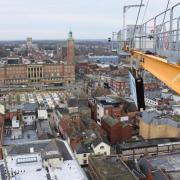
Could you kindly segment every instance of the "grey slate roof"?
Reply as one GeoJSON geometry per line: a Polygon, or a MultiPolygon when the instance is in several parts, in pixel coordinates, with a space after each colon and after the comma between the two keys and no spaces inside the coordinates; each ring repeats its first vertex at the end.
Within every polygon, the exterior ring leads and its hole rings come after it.
{"type": "Polygon", "coordinates": [[[65,107],[66,108],[56,108],[56,110],[60,112],[60,113],[64,115],[64,114],[68,114],[69,113],[69,109],[65,107]]]}
{"type": "Polygon", "coordinates": [[[81,99],[73,98],[69,98],[67,102],[69,108],[70,107],[88,107],[88,103],[87,99],[81,99]]]}
{"type": "Polygon", "coordinates": [[[169,178],[168,179],[166,175],[161,172],[163,171],[158,170],[154,172],[154,180],[168,180],[169,178]]]}
{"type": "Polygon", "coordinates": [[[64,160],[72,160],[72,158],[67,149],[66,146],[63,141],[57,139],[54,139],[50,140],[43,140],[35,141],[27,143],[20,144],[14,145],[10,145],[12,146],[7,147],[7,151],[8,155],[14,155],[29,154],[30,152],[30,148],[34,147],[34,152],[37,153],[41,153],[43,154],[50,151],[58,151],[58,158],[59,156],[63,157],[64,160]]]}
{"type": "Polygon", "coordinates": [[[48,120],[39,120],[37,123],[37,132],[38,136],[40,136],[44,134],[46,134],[50,137],[53,137],[53,134],[48,120]]]}
{"type": "Polygon", "coordinates": [[[107,139],[107,138],[104,137],[100,138],[98,137],[92,141],[92,143],[94,146],[95,147],[101,143],[102,142],[108,145],[109,145],[109,143],[107,139]]]}
{"type": "Polygon", "coordinates": [[[91,145],[92,144],[86,144],[80,143],[82,144],[78,144],[76,147],[76,153],[79,154],[88,153],[92,153],[93,151],[91,145]]]}
{"type": "Polygon", "coordinates": [[[179,128],[180,126],[180,122],[176,122],[176,121],[167,116],[160,116],[160,114],[158,112],[154,111],[144,111],[142,114],[143,121],[147,124],[151,124],[160,125],[167,124],[176,128],[179,128]]]}
{"type": "Polygon", "coordinates": [[[36,112],[38,107],[38,104],[36,103],[27,103],[23,105],[23,110],[26,112],[36,112]]]}

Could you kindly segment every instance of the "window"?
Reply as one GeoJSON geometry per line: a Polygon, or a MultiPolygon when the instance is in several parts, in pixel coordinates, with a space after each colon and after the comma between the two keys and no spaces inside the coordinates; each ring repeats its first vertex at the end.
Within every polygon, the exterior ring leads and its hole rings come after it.
{"type": "Polygon", "coordinates": [[[87,164],[87,160],[85,160],[84,159],[83,164],[87,164]]]}
{"type": "Polygon", "coordinates": [[[82,156],[87,157],[87,155],[85,154],[82,156]]]}
{"type": "Polygon", "coordinates": [[[104,146],[100,146],[100,149],[104,149],[104,146]]]}

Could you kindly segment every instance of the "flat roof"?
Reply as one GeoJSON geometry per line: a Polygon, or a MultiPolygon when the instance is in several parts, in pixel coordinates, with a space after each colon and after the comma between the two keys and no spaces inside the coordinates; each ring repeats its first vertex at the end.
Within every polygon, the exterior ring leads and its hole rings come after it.
{"type": "Polygon", "coordinates": [[[180,153],[177,153],[173,154],[169,154],[156,156],[154,157],[148,158],[148,160],[153,167],[159,169],[165,169],[167,173],[168,172],[175,171],[180,171],[180,153]]]}
{"type": "Polygon", "coordinates": [[[3,145],[19,144],[24,143],[25,143],[38,140],[38,139],[37,135],[36,130],[25,130],[23,133],[23,137],[19,139],[13,139],[12,140],[11,135],[8,135],[4,136],[3,141],[3,145]]]}
{"type": "MultiPolygon", "coordinates": [[[[7,157],[7,163],[8,169],[10,172],[14,172],[18,173],[11,179],[26,180],[47,180],[47,172],[45,168],[43,165],[41,157],[37,154],[32,154],[28,155],[21,155],[11,158],[13,157],[7,157]],[[28,158],[34,158],[36,161],[30,163],[30,162],[25,163],[21,163],[17,165],[17,161],[21,158],[25,159],[23,160],[28,160],[28,158]]],[[[75,160],[68,160],[59,164],[55,167],[48,167],[49,173],[49,177],[52,179],[56,179],[61,180],[59,179],[67,180],[71,179],[72,180],[87,180],[86,176],[85,175],[78,165],[75,160]]]]}
{"type": "Polygon", "coordinates": [[[102,97],[95,97],[96,100],[100,103],[104,105],[119,105],[121,103],[120,100],[117,100],[110,97],[104,96],[100,96],[102,97]]]}
{"type": "Polygon", "coordinates": [[[7,152],[7,158],[6,156],[7,166],[10,174],[11,176],[13,172],[14,177],[11,179],[28,180],[47,180],[48,178],[57,179],[70,180],[68,179],[75,180],[88,180],[84,172],[79,165],[76,160],[69,146],[66,141],[58,140],[60,139],[56,139],[54,140],[41,140],[29,143],[25,143],[18,145],[11,146],[6,148],[7,152]],[[48,166],[49,174],[47,178],[47,172],[43,164],[42,158],[41,151],[49,153],[57,153],[58,149],[59,152],[58,153],[59,153],[63,155],[63,162],[55,165],[55,167],[52,167],[48,166]],[[30,153],[30,149],[32,149],[33,147],[33,152],[30,153]]]}
{"type": "Polygon", "coordinates": [[[150,163],[152,167],[161,170],[159,169],[164,169],[169,176],[171,178],[169,179],[178,180],[180,179],[180,153],[175,153],[173,154],[163,155],[152,157],[147,159],[149,163],[150,163]]]}
{"type": "Polygon", "coordinates": [[[118,144],[118,147],[122,150],[134,149],[139,148],[149,147],[162,145],[165,144],[163,145],[174,143],[180,143],[180,141],[177,139],[173,139],[174,138],[170,139],[154,139],[146,140],[136,141],[132,141],[120,144],[118,144]]]}
{"type": "Polygon", "coordinates": [[[104,116],[102,120],[106,123],[111,127],[118,123],[119,121],[116,119],[110,116],[106,115],[107,116],[104,116]]]}
{"type": "Polygon", "coordinates": [[[95,156],[90,156],[91,161],[96,167],[96,171],[99,172],[100,177],[105,180],[112,180],[110,179],[117,180],[136,180],[137,178],[132,173],[130,170],[121,159],[117,156],[109,156],[97,155],[93,155],[95,156]]]}
{"type": "Polygon", "coordinates": [[[119,77],[113,77],[112,79],[116,81],[123,82],[129,82],[129,81],[128,77],[123,77],[117,76],[119,77]]]}

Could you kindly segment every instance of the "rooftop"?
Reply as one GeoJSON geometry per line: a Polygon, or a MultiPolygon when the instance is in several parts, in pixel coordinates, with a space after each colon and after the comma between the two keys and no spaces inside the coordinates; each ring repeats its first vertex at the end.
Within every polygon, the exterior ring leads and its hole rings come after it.
{"type": "Polygon", "coordinates": [[[110,116],[106,115],[107,116],[104,116],[102,120],[111,127],[118,123],[118,120],[110,116]]]}
{"type": "Polygon", "coordinates": [[[25,143],[18,144],[9,146],[5,149],[7,149],[7,154],[10,155],[16,155],[29,154],[30,152],[30,148],[33,148],[34,152],[36,153],[52,151],[58,151],[62,156],[64,160],[72,160],[72,158],[66,147],[65,143],[63,141],[56,139],[52,139],[54,140],[41,140],[25,143]]]}
{"type": "Polygon", "coordinates": [[[133,180],[137,179],[132,173],[122,160],[119,157],[115,156],[109,156],[93,155],[95,156],[90,156],[90,159],[94,166],[96,166],[96,172],[98,172],[100,177],[104,180],[133,180]]]}
{"type": "Polygon", "coordinates": [[[158,125],[169,124],[171,126],[176,127],[174,128],[179,128],[180,126],[180,116],[178,115],[174,115],[170,112],[165,114],[166,113],[154,111],[144,111],[142,115],[143,119],[144,122],[148,124],[154,124],[158,125]]]}
{"type": "Polygon", "coordinates": [[[128,78],[124,77],[118,77],[120,76],[112,78],[113,80],[121,82],[129,82],[128,78]]]}
{"type": "Polygon", "coordinates": [[[68,105],[68,107],[88,107],[88,103],[87,99],[83,99],[73,98],[69,98],[67,103],[68,105]]]}
{"type": "Polygon", "coordinates": [[[38,107],[38,104],[36,103],[25,103],[23,107],[23,110],[26,112],[36,112],[38,107]]]}
{"type": "Polygon", "coordinates": [[[38,120],[36,124],[37,126],[37,133],[39,137],[44,136],[44,135],[49,139],[53,137],[53,133],[51,128],[50,125],[49,121],[45,119],[46,120],[38,120]]]}
{"type": "Polygon", "coordinates": [[[163,155],[152,157],[153,158],[148,158],[149,163],[156,169],[164,169],[167,171],[165,172],[179,171],[180,173],[180,153],[178,153],[176,154],[163,155]]]}
{"type": "Polygon", "coordinates": [[[10,135],[8,135],[4,136],[3,141],[3,145],[19,144],[23,143],[27,143],[29,140],[29,142],[34,141],[38,139],[37,134],[35,130],[25,130],[24,129],[22,138],[18,139],[12,139],[10,135]]]}
{"type": "MultiPolygon", "coordinates": [[[[173,153],[175,154],[162,155],[156,156],[149,158],[145,159],[144,163],[143,164],[145,167],[148,163],[149,164],[149,168],[153,170],[165,170],[165,171],[172,180],[179,180],[180,176],[180,153],[173,153]]],[[[142,162],[140,162],[141,164],[142,167],[142,162]]]]}
{"type": "Polygon", "coordinates": [[[72,153],[68,145],[65,141],[57,140],[59,139],[56,139],[52,140],[46,140],[29,143],[26,143],[19,145],[12,146],[10,152],[8,149],[8,153],[6,158],[8,170],[12,179],[27,180],[41,180],[54,179],[58,180],[62,179],[65,180],[69,180],[69,178],[72,180],[87,180],[87,179],[84,173],[74,158],[72,153]],[[53,164],[52,168],[49,164],[46,169],[42,160],[44,157],[44,155],[49,156],[44,159],[49,158],[54,158],[52,155],[56,155],[55,158],[60,157],[63,156],[63,161],[53,164]],[[30,150],[31,148],[31,154],[29,150],[30,150]]]}
{"type": "Polygon", "coordinates": [[[120,100],[117,100],[110,97],[102,96],[101,97],[97,97],[95,98],[97,102],[101,103],[103,105],[112,105],[117,106],[121,103],[120,100]]]}
{"type": "Polygon", "coordinates": [[[175,139],[174,138],[170,139],[156,139],[146,140],[136,141],[132,141],[120,144],[118,146],[121,150],[125,150],[138,148],[151,147],[160,145],[164,144],[173,143],[180,143],[178,140],[179,139],[175,139]]]}

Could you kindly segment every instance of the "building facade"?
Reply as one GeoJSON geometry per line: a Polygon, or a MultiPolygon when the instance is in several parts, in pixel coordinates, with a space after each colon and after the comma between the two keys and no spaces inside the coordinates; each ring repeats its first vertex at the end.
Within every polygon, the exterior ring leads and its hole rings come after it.
{"type": "Polygon", "coordinates": [[[6,65],[2,67],[0,67],[0,84],[17,84],[36,83],[44,83],[57,82],[70,83],[75,81],[75,75],[74,64],[67,64],[63,63],[61,64],[30,64],[6,65]]]}
{"type": "Polygon", "coordinates": [[[106,131],[108,136],[108,140],[109,140],[111,144],[115,144],[126,140],[131,138],[132,136],[132,125],[129,123],[125,121],[123,122],[120,117],[120,119],[116,119],[110,116],[104,116],[102,119],[101,127],[106,131]]]}
{"type": "Polygon", "coordinates": [[[54,63],[48,64],[6,64],[0,67],[0,83],[1,85],[5,84],[6,85],[13,84],[17,84],[38,83],[67,83],[71,83],[75,81],[75,74],[74,53],[74,41],[72,38],[72,32],[70,32],[71,36],[70,35],[67,44],[67,58],[66,62],[62,62],[57,64],[54,63]]]}

